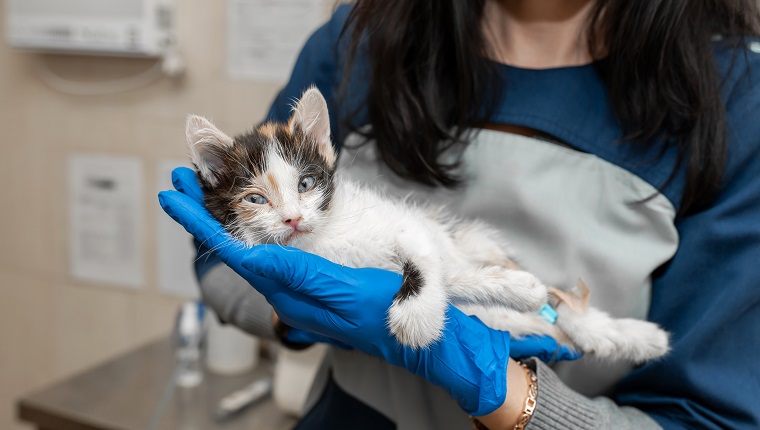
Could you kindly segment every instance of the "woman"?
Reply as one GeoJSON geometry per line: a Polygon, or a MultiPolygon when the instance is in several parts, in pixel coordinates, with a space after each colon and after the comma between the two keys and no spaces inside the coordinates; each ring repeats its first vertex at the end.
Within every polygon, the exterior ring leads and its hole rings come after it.
{"type": "MultiPolygon", "coordinates": [[[[268,119],[286,120],[290,101],[313,83],[329,98],[335,144],[342,146],[366,177],[386,177],[389,188],[426,188],[433,198],[446,199],[456,213],[483,218],[503,229],[519,251],[522,264],[548,284],[568,289],[580,275],[592,286],[594,304],[617,316],[649,318],[671,332],[672,351],[666,358],[634,369],[601,367],[586,359],[550,367],[536,360],[526,360],[528,371],[505,355],[521,357],[524,348],[450,307],[446,336],[433,351],[398,350],[386,336],[383,300],[369,300],[362,290],[384,291],[387,299],[399,289],[399,277],[379,271],[351,271],[302,253],[280,253],[272,249],[222,250],[219,256],[244,279],[222,266],[199,263],[198,272],[208,301],[224,319],[257,334],[273,333],[266,300],[249,292],[248,282],[261,292],[293,330],[279,332],[289,341],[322,340],[349,346],[384,359],[387,364],[360,352],[333,349],[331,380],[314,409],[305,418],[301,428],[463,428],[470,412],[487,428],[515,428],[528,419],[528,428],[757,428],[760,424],[760,370],[754,361],[760,351],[760,268],[760,117],[760,49],[757,2],[676,0],[667,2],[486,0],[482,1],[360,0],[353,6],[344,6],[306,43],[291,78],[272,106],[268,119]],[[525,405],[534,381],[538,390],[535,412],[525,405]],[[345,142],[358,135],[373,143],[355,148],[345,142]],[[334,287],[348,278],[356,284],[346,290],[334,287]],[[316,266],[322,277],[310,276],[316,266]]],[[[212,240],[219,227],[202,216],[192,179],[176,178],[180,194],[163,194],[163,207],[201,240],[212,240]]],[[[529,345],[527,353],[540,353],[542,348],[529,345]]]]}

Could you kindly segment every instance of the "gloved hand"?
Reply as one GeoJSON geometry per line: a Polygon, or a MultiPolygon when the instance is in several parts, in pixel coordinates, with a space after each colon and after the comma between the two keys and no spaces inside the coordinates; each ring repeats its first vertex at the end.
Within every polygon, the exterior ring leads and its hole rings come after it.
{"type": "MultiPolygon", "coordinates": [[[[510,340],[508,333],[488,328],[476,318],[467,316],[453,306],[447,308],[447,320],[442,338],[428,348],[416,350],[399,344],[387,330],[385,314],[401,284],[401,275],[383,270],[371,268],[354,269],[340,266],[320,257],[293,248],[265,245],[249,248],[234,239],[207,213],[202,204],[202,194],[190,169],[176,169],[172,177],[179,192],[168,191],[160,193],[159,199],[165,211],[265,296],[285,323],[299,330],[310,331],[369,353],[408,370],[447,390],[466,412],[478,416],[490,413],[502,404],[506,395],[506,370],[510,347],[521,356],[537,355],[548,358],[557,352],[557,343],[547,337],[531,337],[521,340],[510,340]]],[[[558,359],[578,358],[571,350],[560,350],[558,359]]]]}
{"type": "MultiPolygon", "coordinates": [[[[199,283],[202,299],[204,303],[213,309],[222,322],[236,326],[241,330],[252,335],[269,337],[269,333],[262,324],[274,324],[270,316],[273,310],[267,300],[244,279],[225,267],[211,282],[203,280],[199,283]]],[[[348,346],[332,339],[304,330],[288,327],[284,324],[275,326],[273,335],[279,338],[288,348],[297,349],[304,349],[315,343],[327,343],[342,349],[352,349],[348,346]]],[[[195,245],[198,249],[198,257],[195,261],[197,274],[199,279],[210,271],[212,267],[222,264],[221,260],[206,247],[195,241],[195,245]]]]}

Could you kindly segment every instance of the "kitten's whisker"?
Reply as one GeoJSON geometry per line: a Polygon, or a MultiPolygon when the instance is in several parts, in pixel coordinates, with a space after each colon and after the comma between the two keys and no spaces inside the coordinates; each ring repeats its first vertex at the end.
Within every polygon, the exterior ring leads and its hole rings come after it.
{"type": "Polygon", "coordinates": [[[235,240],[233,239],[229,239],[227,240],[222,242],[211,248],[208,250],[214,252],[227,246],[235,240]]]}
{"type": "Polygon", "coordinates": [[[224,232],[216,232],[205,240],[201,242],[200,241],[200,246],[205,246],[208,241],[212,239],[216,236],[220,234],[227,234],[224,232]]]}
{"type": "Polygon", "coordinates": [[[338,170],[344,170],[353,166],[354,163],[359,154],[359,150],[356,151],[354,151],[353,156],[353,157],[349,163],[342,169],[341,168],[337,169],[336,170],[336,174],[338,170]]]}
{"type": "Polygon", "coordinates": [[[216,252],[218,250],[224,248],[222,247],[228,246],[232,241],[233,243],[234,239],[229,239],[211,248],[209,248],[203,253],[197,256],[194,262],[196,262],[202,258],[205,257],[207,261],[210,256],[216,252]]]}

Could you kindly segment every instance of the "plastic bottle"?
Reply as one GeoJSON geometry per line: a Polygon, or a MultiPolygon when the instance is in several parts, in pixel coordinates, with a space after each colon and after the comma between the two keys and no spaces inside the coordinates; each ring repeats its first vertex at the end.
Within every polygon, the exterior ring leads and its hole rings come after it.
{"type": "Polygon", "coordinates": [[[177,351],[177,358],[179,362],[176,381],[177,385],[183,387],[193,387],[199,385],[203,379],[203,372],[200,358],[200,345],[204,330],[203,331],[204,309],[203,304],[199,302],[186,302],[181,309],[178,318],[178,326],[179,348],[177,351]]]}

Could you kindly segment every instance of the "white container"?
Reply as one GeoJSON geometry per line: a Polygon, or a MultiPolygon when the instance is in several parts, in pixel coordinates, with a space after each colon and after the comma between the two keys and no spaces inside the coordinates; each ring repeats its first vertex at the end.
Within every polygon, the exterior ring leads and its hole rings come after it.
{"type": "Polygon", "coordinates": [[[208,321],[206,364],[207,368],[214,373],[230,375],[243,373],[253,368],[258,364],[259,354],[259,339],[242,331],[230,324],[222,325],[215,314],[207,307],[208,313],[206,317],[208,321]]]}
{"type": "Polygon", "coordinates": [[[321,363],[325,356],[327,349],[325,344],[317,344],[301,351],[293,351],[283,347],[278,350],[273,377],[273,399],[280,410],[296,417],[302,416],[309,392],[321,363]]]}

